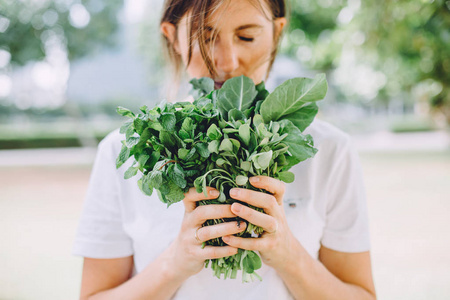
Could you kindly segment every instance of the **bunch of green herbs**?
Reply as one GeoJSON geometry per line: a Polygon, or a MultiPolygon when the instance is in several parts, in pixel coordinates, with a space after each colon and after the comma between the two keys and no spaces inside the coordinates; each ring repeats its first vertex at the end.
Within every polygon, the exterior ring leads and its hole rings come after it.
{"type": "MultiPolygon", "coordinates": [[[[291,184],[294,180],[294,174],[288,170],[298,163],[314,156],[317,151],[314,147],[312,137],[302,133],[311,123],[318,111],[317,101],[323,99],[327,91],[327,84],[324,74],[319,74],[314,79],[304,78],[291,78],[279,86],[271,93],[266,90],[263,82],[255,86],[252,80],[244,76],[237,77],[227,80],[220,89],[215,90],[213,80],[209,78],[193,79],[191,82],[196,99],[193,103],[187,102],[168,103],[164,101],[151,109],[144,105],[137,114],[123,107],[117,109],[118,113],[129,118],[119,130],[126,136],[116,163],[117,168],[121,167],[129,158],[133,157],[133,163],[125,172],[125,180],[140,173],[138,184],[143,193],[150,196],[156,188],[161,201],[169,206],[182,200],[189,188],[195,187],[198,192],[206,193],[206,186],[212,186],[221,193],[217,199],[200,201],[197,205],[220,204],[231,204],[237,201],[228,196],[231,188],[238,187],[265,192],[250,185],[248,177],[260,175],[269,176],[291,184]]],[[[236,278],[238,270],[242,270],[242,280],[246,282],[261,277],[254,271],[261,267],[261,260],[258,254],[252,251],[240,249],[236,255],[211,260],[211,266],[217,278],[236,278]]],[[[260,236],[263,232],[262,228],[247,222],[246,230],[236,235],[246,238],[260,236]]],[[[239,218],[207,220],[202,226],[208,226],[239,219],[239,218]]],[[[206,241],[203,245],[225,246],[221,238],[206,241]]],[[[261,208],[250,206],[254,209],[263,212],[261,208]]],[[[210,264],[207,260],[204,267],[210,264]]]]}

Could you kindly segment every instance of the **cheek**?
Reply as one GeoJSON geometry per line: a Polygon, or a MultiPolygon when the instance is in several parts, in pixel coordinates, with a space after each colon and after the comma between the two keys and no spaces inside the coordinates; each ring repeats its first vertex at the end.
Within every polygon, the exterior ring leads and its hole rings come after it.
{"type": "MultiPolygon", "coordinates": [[[[194,78],[206,77],[210,77],[208,70],[199,50],[198,46],[194,46],[192,50],[192,54],[190,63],[186,70],[189,76],[189,77],[194,78]]],[[[186,59],[185,66],[187,61],[186,59]]]]}

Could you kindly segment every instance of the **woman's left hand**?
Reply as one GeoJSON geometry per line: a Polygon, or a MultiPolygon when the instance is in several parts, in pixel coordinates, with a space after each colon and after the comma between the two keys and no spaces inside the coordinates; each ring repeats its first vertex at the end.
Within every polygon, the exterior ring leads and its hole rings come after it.
{"type": "Polygon", "coordinates": [[[265,232],[258,238],[243,238],[230,235],[222,238],[224,242],[231,246],[248,250],[255,250],[259,252],[264,263],[278,270],[285,269],[292,260],[291,251],[295,248],[293,244],[298,244],[298,242],[289,229],[283,207],[283,198],[285,190],[285,186],[283,182],[273,178],[265,176],[256,176],[249,179],[252,186],[268,191],[270,193],[265,193],[242,188],[234,188],[230,190],[230,196],[234,199],[239,200],[248,204],[264,209],[265,214],[249,207],[238,203],[232,204],[231,211],[236,215],[255,225],[262,227],[265,232]]]}

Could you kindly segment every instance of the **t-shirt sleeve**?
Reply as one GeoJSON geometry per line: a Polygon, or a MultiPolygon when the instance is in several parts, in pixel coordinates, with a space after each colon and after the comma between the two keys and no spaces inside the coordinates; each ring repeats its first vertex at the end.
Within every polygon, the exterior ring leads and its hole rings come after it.
{"type": "Polygon", "coordinates": [[[357,153],[349,136],[340,147],[333,159],[334,163],[330,171],[330,175],[328,183],[328,201],[326,211],[326,223],[323,236],[321,242],[323,246],[341,252],[364,252],[370,250],[370,240],[366,197],[362,171],[357,153]]]}
{"type": "MultiPolygon", "coordinates": [[[[74,255],[92,258],[116,258],[129,256],[133,254],[132,242],[123,227],[122,216],[122,212],[119,199],[120,192],[120,188],[117,171],[115,167],[116,151],[117,146],[111,137],[114,133],[107,137],[100,143],[91,175],[87,193],[77,231],[72,251],[74,255]]],[[[120,149],[120,142],[118,146],[120,149]]]]}

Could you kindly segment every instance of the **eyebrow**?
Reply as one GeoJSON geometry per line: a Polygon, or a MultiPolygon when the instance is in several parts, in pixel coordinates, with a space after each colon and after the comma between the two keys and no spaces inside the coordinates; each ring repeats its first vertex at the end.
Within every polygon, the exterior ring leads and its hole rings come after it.
{"type": "MultiPolygon", "coordinates": [[[[257,24],[244,24],[246,25],[242,25],[235,29],[235,31],[238,31],[251,28],[261,28],[264,26],[257,24]]],[[[210,26],[206,26],[205,29],[206,31],[211,32],[215,30],[210,26]]]]}

